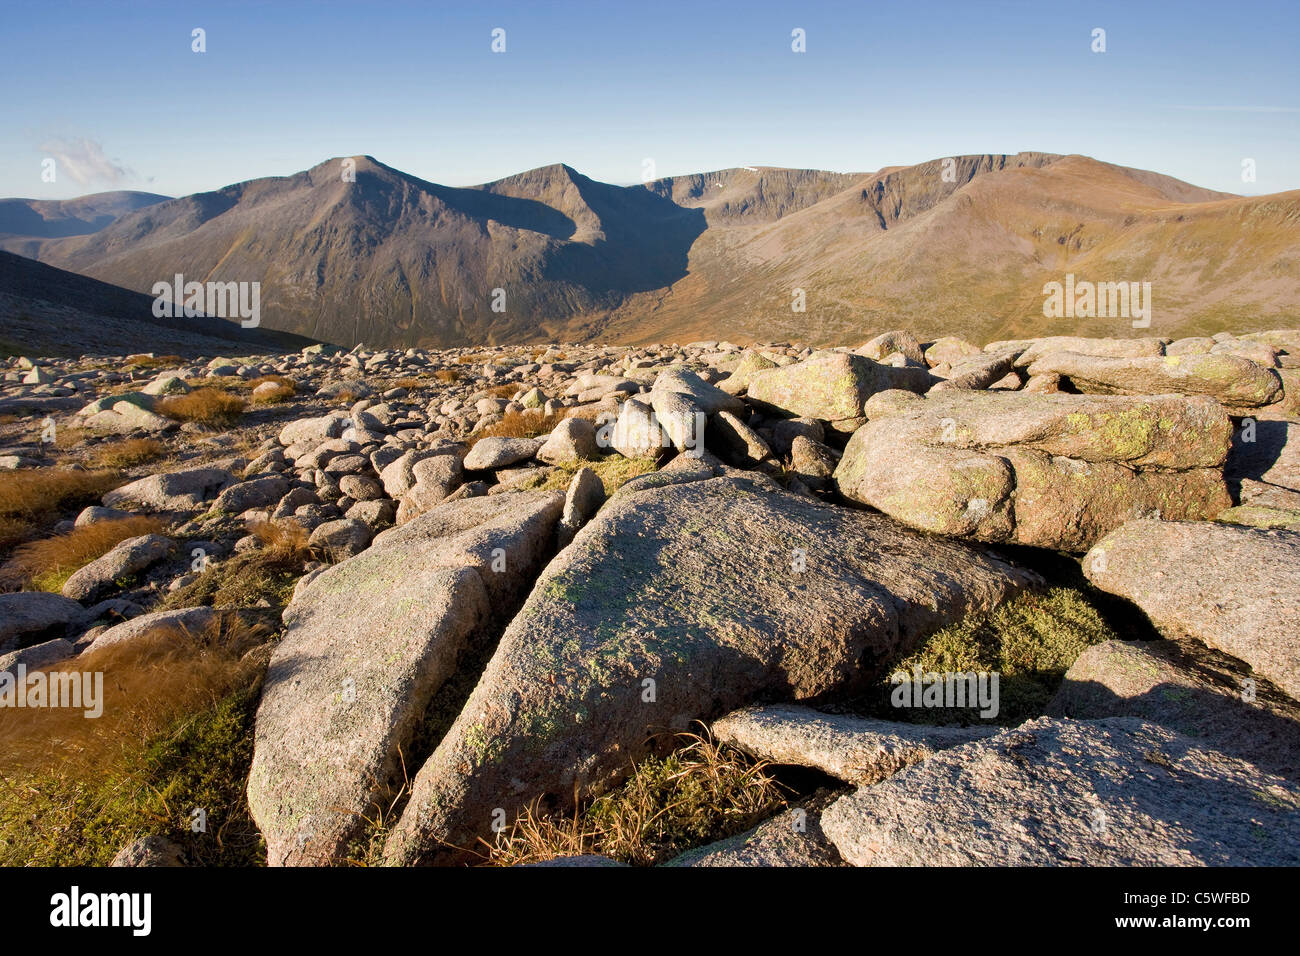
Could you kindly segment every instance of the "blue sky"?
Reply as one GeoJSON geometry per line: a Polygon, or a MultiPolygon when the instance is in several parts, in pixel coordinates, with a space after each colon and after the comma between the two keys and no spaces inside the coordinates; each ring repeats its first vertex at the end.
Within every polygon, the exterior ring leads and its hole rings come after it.
{"type": "Polygon", "coordinates": [[[4,86],[0,195],[59,199],[119,187],[181,195],[261,176],[290,174],[334,156],[365,154],[425,179],[452,185],[476,184],[556,161],[609,182],[639,182],[647,157],[661,177],[747,164],[864,171],[958,154],[1036,150],[1080,154],[1170,174],[1202,186],[1251,195],[1300,187],[1300,4],[1289,2],[1088,3],[1059,0],[856,2],[653,2],[404,3],[364,0],[349,2],[78,2],[6,0],[0,42],[0,81],[4,86]],[[41,160],[60,157],[56,183],[41,182],[41,160]],[[206,30],[207,53],[191,52],[191,29],[206,30]],[[506,53],[491,53],[491,30],[506,30],[506,53]],[[806,30],[806,53],[791,51],[792,29],[806,30]],[[1093,29],[1106,30],[1106,53],[1091,52],[1093,29]],[[1256,182],[1242,182],[1242,160],[1255,160],[1256,182]]]}

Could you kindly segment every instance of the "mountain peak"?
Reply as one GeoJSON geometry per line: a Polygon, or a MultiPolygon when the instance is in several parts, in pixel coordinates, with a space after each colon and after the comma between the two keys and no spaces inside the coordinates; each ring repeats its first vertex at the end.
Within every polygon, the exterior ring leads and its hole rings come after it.
{"type": "Polygon", "coordinates": [[[1161,291],[1160,335],[1216,332],[1215,316],[1251,314],[1262,328],[1290,310],[1300,284],[1286,265],[1300,240],[1300,193],[1242,199],[1086,157],[1029,152],[957,155],[865,173],[744,165],[628,186],[604,184],[559,161],[470,188],[437,185],[362,155],[332,157],[299,174],[261,179],[120,213],[99,231],[56,239],[24,230],[0,240],[0,247],[140,292],[180,270],[210,280],[260,281],[267,326],[339,343],[442,346],[550,340],[664,341],[727,337],[737,341],[795,337],[813,344],[854,342],[889,328],[912,327],[920,334],[963,334],[975,340],[1023,337],[1023,333],[1122,334],[1109,326],[1050,328],[1043,321],[1041,288],[1068,272],[1093,281],[1152,281],[1161,291]],[[1214,261],[1215,275],[1176,270],[1174,262],[1214,261]],[[808,312],[791,317],[792,289],[806,290],[808,312]],[[506,311],[492,310],[494,290],[506,290],[506,311]],[[1241,241],[1245,220],[1258,225],[1241,241]]]}

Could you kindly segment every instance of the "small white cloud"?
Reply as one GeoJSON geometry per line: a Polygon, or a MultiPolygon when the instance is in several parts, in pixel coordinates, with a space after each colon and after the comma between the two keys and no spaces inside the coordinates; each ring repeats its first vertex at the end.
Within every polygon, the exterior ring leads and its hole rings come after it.
{"type": "Polygon", "coordinates": [[[67,176],[83,186],[100,185],[119,186],[136,177],[133,172],[105,155],[102,145],[96,141],[84,137],[49,140],[41,145],[40,150],[57,161],[59,174],[67,176]]]}

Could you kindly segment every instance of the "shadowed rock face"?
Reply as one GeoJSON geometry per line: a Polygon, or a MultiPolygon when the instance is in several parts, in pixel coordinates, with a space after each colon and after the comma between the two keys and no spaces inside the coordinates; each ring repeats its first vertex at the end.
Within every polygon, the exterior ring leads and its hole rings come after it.
{"type": "Polygon", "coordinates": [[[1121,397],[946,391],[886,408],[853,435],[833,476],[843,496],[879,509],[912,527],[941,534],[1081,551],[1127,519],[1157,512],[1167,518],[1211,518],[1231,505],[1221,469],[1228,452],[1232,424],[1222,407],[1211,398],[1178,396],[1121,397]]]}
{"type": "Polygon", "coordinates": [[[878,516],[827,506],[785,493],[765,478],[725,477],[665,484],[648,475],[620,491],[548,567],[509,629],[460,717],[415,779],[410,801],[384,852],[389,863],[448,860],[489,832],[495,807],[512,815],[537,796],[550,793],[562,802],[613,783],[652,748],[652,734],[682,729],[768,694],[803,701],[870,681],[887,656],[911,647],[939,626],[993,606],[1038,579],[963,545],[924,538],[878,516]]]}
{"type": "Polygon", "coordinates": [[[1225,470],[1228,481],[1238,483],[1248,479],[1300,492],[1300,423],[1283,421],[1257,421],[1234,432],[1232,451],[1225,470]]]}
{"type": "Polygon", "coordinates": [[[1172,636],[1187,635],[1244,661],[1295,699],[1300,699],[1300,565],[1300,534],[1291,531],[1258,529],[1218,523],[1140,520],[1128,522],[1101,540],[1084,556],[1083,571],[1095,586],[1135,602],[1158,628],[1172,636]]]}
{"type": "Polygon", "coordinates": [[[846,860],[858,866],[1070,865],[1295,865],[1300,862],[1300,787],[1155,724],[1128,717],[1089,721],[1034,720],[990,739],[942,752],[888,779],[840,799],[822,814],[821,827],[846,860]]]}
{"type": "Polygon", "coordinates": [[[1250,761],[1265,771],[1300,783],[1300,703],[1272,687],[1268,681],[1255,678],[1244,664],[1191,640],[1138,642],[1108,641],[1085,650],[1066,673],[1063,683],[1047,709],[1047,715],[1083,719],[1123,716],[1138,716],[1192,737],[1229,755],[1250,761]]]}
{"type": "Polygon", "coordinates": [[[41,636],[58,637],[65,626],[84,616],[84,608],[77,602],[59,595],[38,591],[0,594],[0,654],[18,649],[21,645],[39,642],[41,636]]]}

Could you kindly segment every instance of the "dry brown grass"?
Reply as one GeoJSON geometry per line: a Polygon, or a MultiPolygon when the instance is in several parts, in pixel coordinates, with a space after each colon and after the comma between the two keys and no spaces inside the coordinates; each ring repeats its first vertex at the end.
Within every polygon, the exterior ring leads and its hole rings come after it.
{"type": "Polygon", "coordinates": [[[165,533],[170,523],[159,517],[134,516],[127,518],[97,522],[75,528],[69,532],[26,543],[16,548],[10,560],[0,567],[0,588],[31,588],[58,593],[71,574],[105,554],[122,541],[143,535],[165,533]]]}
{"type": "Polygon", "coordinates": [[[201,388],[187,394],[166,397],[157,404],[156,413],[177,421],[192,422],[207,426],[227,426],[235,423],[246,408],[246,403],[244,399],[223,389],[215,388],[201,388]]]}
{"type": "Polygon", "coordinates": [[[509,399],[522,390],[518,384],[504,384],[486,389],[487,394],[497,398],[509,399]]]}
{"type": "Polygon", "coordinates": [[[41,468],[8,472],[0,483],[0,547],[8,547],[30,534],[35,525],[58,514],[63,509],[95,502],[105,493],[123,482],[118,473],[111,471],[88,471],[69,469],[41,468]]]}
{"type": "Polygon", "coordinates": [[[651,758],[637,765],[629,779],[619,790],[596,799],[584,809],[562,815],[545,813],[537,800],[525,808],[509,830],[502,831],[482,855],[489,864],[507,866],[543,861],[560,856],[597,853],[635,865],[652,865],[666,861],[688,849],[743,832],[786,806],[781,785],[766,772],[769,763],[752,759],[738,751],[718,744],[706,731],[703,735],[683,734],[679,739],[689,743],[663,759],[651,758]]]}
{"type": "Polygon", "coordinates": [[[506,412],[501,421],[488,426],[468,439],[469,448],[482,438],[497,437],[530,438],[541,434],[548,433],[565,417],[563,413],[556,413],[548,415],[533,411],[517,412],[512,410],[506,412]]]}
{"type": "Polygon", "coordinates": [[[103,716],[88,720],[78,708],[5,708],[0,711],[0,766],[7,770],[17,767],[37,768],[48,764],[51,753],[59,753],[61,761],[78,765],[79,770],[89,771],[100,762],[112,759],[125,739],[143,740],[167,725],[175,717],[221,698],[240,679],[246,666],[240,659],[248,650],[272,636],[264,627],[250,627],[234,612],[197,633],[168,625],[135,639],[88,652],[52,669],[104,674],[103,716]]]}
{"type": "Polygon", "coordinates": [[[280,556],[307,560],[310,556],[309,542],[310,534],[303,526],[295,521],[258,521],[250,527],[249,532],[261,542],[263,551],[280,556]]]}
{"type": "Polygon", "coordinates": [[[490,361],[492,357],[482,354],[473,354],[469,355],[461,355],[456,360],[458,364],[483,364],[490,361]]]}
{"type": "Polygon", "coordinates": [[[132,438],[107,444],[96,448],[89,457],[89,463],[96,468],[127,468],[159,459],[167,453],[167,446],[159,440],[150,438],[132,438]]]}
{"type": "Polygon", "coordinates": [[[438,381],[449,384],[458,381],[460,376],[458,371],[454,369],[440,369],[435,372],[434,376],[438,381]]]}
{"type": "Polygon", "coordinates": [[[102,676],[102,714],[88,719],[85,707],[6,708],[0,712],[0,862],[4,865],[106,865],[118,848],[143,833],[161,833],[183,844],[193,863],[258,863],[261,843],[244,801],[257,689],[267,658],[264,652],[248,653],[272,637],[268,628],[231,613],[210,627],[191,634],[167,627],[130,641],[87,653],[54,668],[59,671],[102,676]],[[195,806],[207,810],[208,832],[190,832],[190,815],[195,806]]]}
{"type": "Polygon", "coordinates": [[[248,382],[241,377],[236,375],[216,376],[203,375],[185,379],[184,383],[191,389],[213,388],[234,389],[242,389],[248,382]]]}
{"type": "Polygon", "coordinates": [[[195,579],[166,595],[156,609],[163,610],[198,606],[231,607],[252,607],[266,601],[282,607],[287,604],[306,561],[311,557],[306,529],[294,522],[259,522],[249,530],[262,541],[263,547],[213,563],[195,579]]]}
{"type": "Polygon", "coordinates": [[[430,387],[427,381],[414,377],[404,377],[395,380],[388,386],[391,388],[404,388],[410,391],[418,390],[430,387]]]}
{"type": "Polygon", "coordinates": [[[89,429],[81,427],[61,425],[56,428],[54,446],[61,450],[70,450],[78,447],[88,439],[94,437],[98,437],[96,433],[89,429]]]}
{"type": "Polygon", "coordinates": [[[269,375],[250,380],[246,383],[250,391],[264,384],[271,383],[275,384],[277,388],[262,395],[253,396],[252,400],[257,404],[276,404],[286,401],[296,395],[297,391],[296,383],[286,377],[277,375],[269,375]]]}

